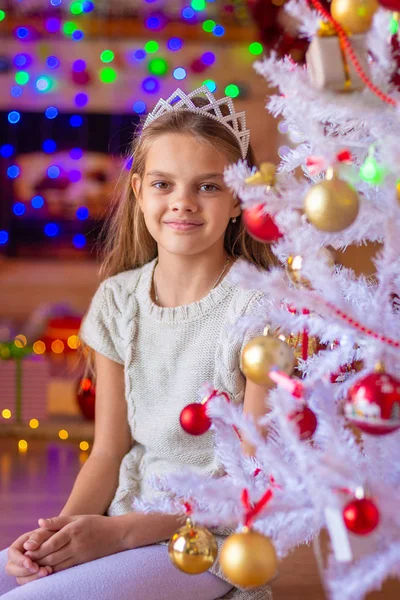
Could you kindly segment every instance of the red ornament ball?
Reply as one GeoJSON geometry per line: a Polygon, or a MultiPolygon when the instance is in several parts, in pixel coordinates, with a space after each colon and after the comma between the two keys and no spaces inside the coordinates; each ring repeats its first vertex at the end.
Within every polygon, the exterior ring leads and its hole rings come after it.
{"type": "Polygon", "coordinates": [[[390,433],[400,428],[400,381],[385,372],[375,372],[364,377],[357,381],[354,386],[350,389],[348,398],[344,407],[346,418],[355,425],[363,432],[375,435],[382,435],[390,433]]]}
{"type": "Polygon", "coordinates": [[[273,243],[282,237],[282,234],[275,223],[273,219],[269,214],[265,213],[263,205],[256,205],[256,206],[243,210],[242,218],[245,226],[250,236],[259,241],[266,243],[273,243]]]}
{"type": "Polygon", "coordinates": [[[375,503],[371,500],[366,498],[354,499],[347,504],[343,510],[343,516],[345,524],[348,530],[357,535],[367,535],[375,529],[379,523],[380,515],[375,503]]]}
{"type": "Polygon", "coordinates": [[[387,9],[391,11],[398,12],[400,11],[400,0],[378,0],[378,2],[382,7],[387,9]]]}
{"type": "Polygon", "coordinates": [[[299,434],[301,440],[307,440],[311,438],[315,432],[317,428],[318,422],[315,413],[306,405],[300,409],[293,412],[289,415],[289,420],[294,421],[298,428],[299,434]]]}
{"type": "Polygon", "coordinates": [[[201,435],[208,431],[211,426],[211,421],[206,412],[206,404],[191,403],[182,410],[180,416],[180,423],[185,432],[191,435],[201,435]]]}
{"type": "Polygon", "coordinates": [[[77,401],[83,415],[85,419],[93,421],[95,417],[95,387],[91,379],[87,378],[84,378],[79,381],[78,385],[77,396],[77,401]]]}

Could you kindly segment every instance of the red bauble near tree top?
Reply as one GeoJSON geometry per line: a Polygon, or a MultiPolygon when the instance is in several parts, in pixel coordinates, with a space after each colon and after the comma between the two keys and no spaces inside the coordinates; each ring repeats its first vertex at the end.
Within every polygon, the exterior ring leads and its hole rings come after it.
{"type": "Polygon", "coordinates": [[[400,0],[378,0],[379,5],[391,11],[398,12],[400,12],[400,0]]]}
{"type": "Polygon", "coordinates": [[[211,421],[206,412],[206,403],[191,403],[182,410],[180,416],[180,423],[185,432],[191,435],[202,435],[210,429],[211,425],[211,421]]]}
{"type": "Polygon", "coordinates": [[[315,432],[317,428],[318,424],[317,418],[314,412],[305,404],[303,407],[293,412],[288,416],[289,420],[294,421],[297,427],[299,432],[299,436],[301,440],[307,440],[311,438],[315,432]]]}
{"type": "Polygon", "coordinates": [[[344,409],[346,418],[363,432],[375,435],[384,435],[395,431],[400,428],[400,381],[385,372],[374,372],[358,380],[350,390],[344,409]]]}
{"type": "Polygon", "coordinates": [[[343,516],[345,524],[348,530],[357,535],[367,535],[373,531],[378,526],[380,519],[380,514],[375,504],[371,499],[365,498],[354,499],[345,506],[343,510],[343,516]]]}
{"type": "Polygon", "coordinates": [[[84,378],[79,381],[78,385],[77,394],[77,401],[82,413],[86,420],[91,420],[92,422],[95,418],[95,388],[94,384],[90,378],[84,378]]]}
{"type": "Polygon", "coordinates": [[[272,217],[267,213],[264,212],[264,205],[256,205],[256,206],[243,210],[242,217],[245,227],[250,236],[259,241],[266,243],[273,243],[280,239],[283,236],[272,217]]]}

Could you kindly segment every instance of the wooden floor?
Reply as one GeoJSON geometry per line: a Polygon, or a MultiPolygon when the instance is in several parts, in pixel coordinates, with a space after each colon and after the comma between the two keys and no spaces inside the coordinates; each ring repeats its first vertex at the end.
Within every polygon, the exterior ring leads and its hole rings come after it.
{"type": "MultiPolygon", "coordinates": [[[[77,443],[54,441],[30,440],[27,453],[18,452],[17,438],[0,438],[0,550],[7,547],[23,533],[37,527],[37,519],[55,516],[59,514],[70,492],[75,478],[87,454],[80,451],[77,443]]],[[[320,582],[314,556],[311,548],[303,546],[281,562],[279,577],[273,582],[274,600],[324,600],[325,596],[320,582]]],[[[400,582],[391,581],[386,583],[382,591],[368,595],[368,600],[400,600],[400,582]]]]}

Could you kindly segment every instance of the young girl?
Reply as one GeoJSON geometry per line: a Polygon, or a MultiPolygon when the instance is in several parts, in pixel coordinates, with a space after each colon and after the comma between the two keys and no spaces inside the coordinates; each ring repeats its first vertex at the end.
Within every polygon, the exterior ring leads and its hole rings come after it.
{"type": "MultiPolygon", "coordinates": [[[[166,474],[189,466],[196,471],[217,477],[224,474],[214,455],[212,433],[190,437],[179,425],[180,410],[197,398],[200,387],[206,382],[229,394],[232,401],[257,418],[264,413],[266,389],[244,379],[239,366],[244,341],[239,339],[231,332],[236,319],[257,309],[261,293],[238,288],[226,277],[237,261],[247,261],[265,269],[271,261],[269,247],[250,238],[242,226],[240,203],[224,185],[224,168],[242,157],[253,165],[244,113],[236,113],[230,97],[217,101],[205,86],[187,95],[178,89],[168,100],[161,100],[147,118],[131,149],[134,159],[124,193],[117,203],[107,231],[108,239],[102,271],[104,279],[93,299],[81,331],[82,341],[94,350],[97,382],[95,436],[92,452],[79,473],[70,496],[59,517],[39,522],[40,528],[23,535],[0,554],[0,591],[6,600],[85,598],[100,600],[213,600],[218,598],[265,599],[272,597],[268,586],[247,591],[234,588],[220,570],[218,561],[208,572],[193,577],[177,570],[169,560],[166,541],[182,524],[182,516],[133,512],[132,502],[135,497],[149,498],[156,493],[148,482],[150,476],[166,474]]],[[[214,530],[219,546],[225,540],[224,531],[214,530]]],[[[244,451],[251,453],[251,446],[244,441],[244,451]]]]}

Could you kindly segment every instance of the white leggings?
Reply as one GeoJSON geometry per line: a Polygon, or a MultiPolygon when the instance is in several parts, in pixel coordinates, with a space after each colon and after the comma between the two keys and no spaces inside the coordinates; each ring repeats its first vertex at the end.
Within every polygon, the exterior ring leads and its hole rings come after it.
{"type": "Polygon", "coordinates": [[[3,600],[213,600],[220,599],[233,588],[230,584],[208,572],[198,575],[186,575],[173,566],[169,559],[167,546],[153,545],[125,551],[72,567],[36,580],[21,586],[17,584],[15,577],[4,572],[7,561],[7,549],[0,551],[0,595],[3,600]]]}

